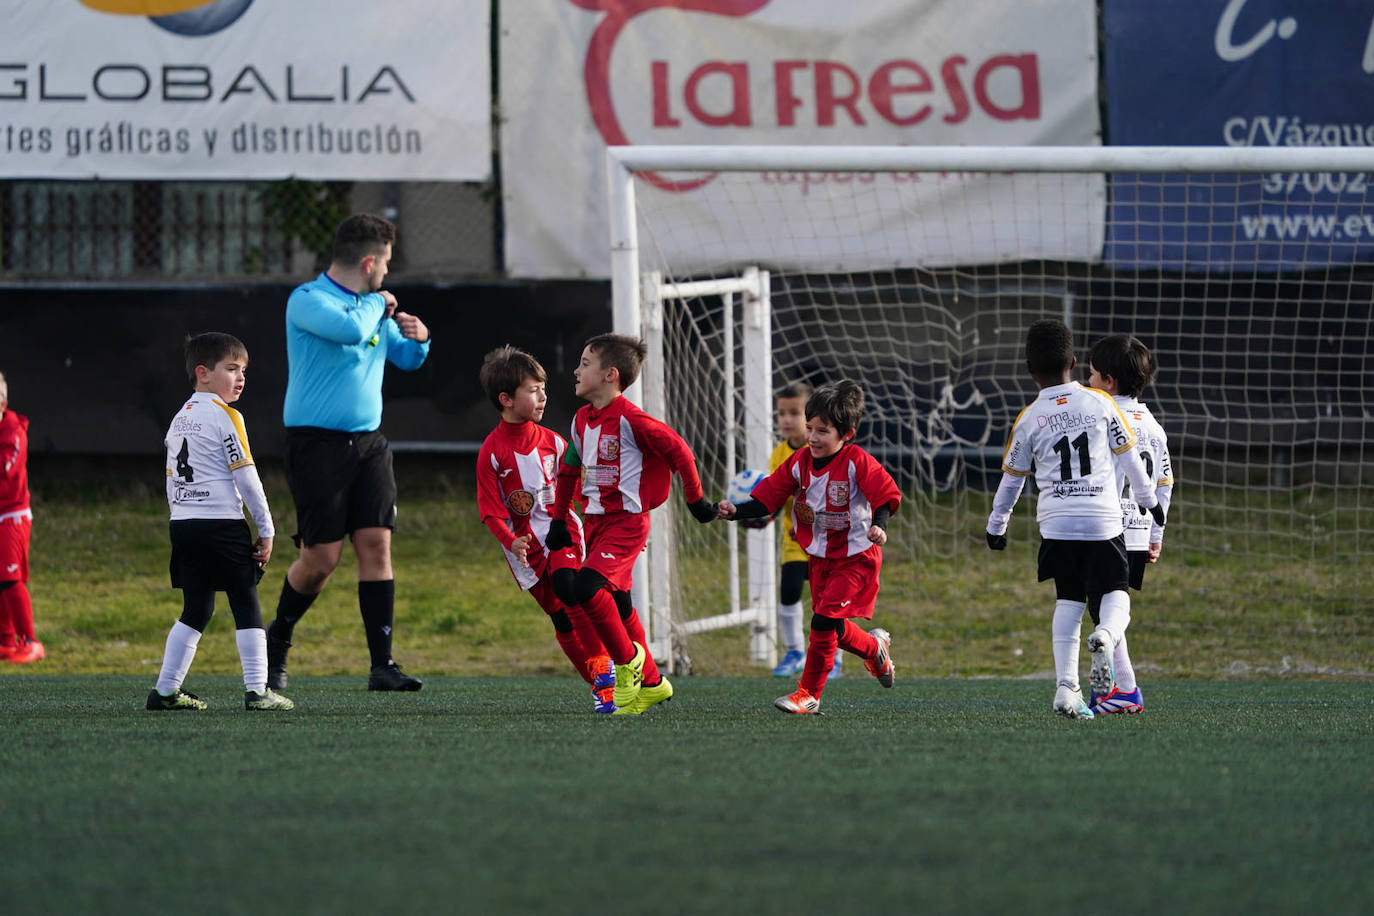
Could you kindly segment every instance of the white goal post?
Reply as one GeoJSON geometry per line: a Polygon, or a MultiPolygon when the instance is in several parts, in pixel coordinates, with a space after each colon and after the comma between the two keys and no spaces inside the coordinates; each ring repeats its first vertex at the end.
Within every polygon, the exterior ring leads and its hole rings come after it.
{"type": "MultiPolygon", "coordinates": [[[[1148,333],[1161,362],[1161,416],[1182,460],[1185,483],[1213,485],[1188,497],[1187,549],[1236,559],[1249,570],[1304,554],[1324,578],[1318,600],[1341,605],[1351,595],[1344,568],[1368,558],[1368,534],[1345,547],[1341,536],[1362,529],[1372,490],[1364,460],[1371,405],[1362,393],[1323,394],[1321,382],[1362,386],[1371,340],[1365,289],[1374,221],[1374,147],[612,147],[607,154],[614,329],[645,338],[650,351],[642,382],[626,394],[681,431],[700,458],[707,498],[717,499],[738,467],[766,468],[773,443],[773,396],[785,382],[867,371],[871,426],[862,443],[894,468],[908,500],[898,517],[914,555],[969,556],[1009,421],[1027,400],[1026,380],[1016,378],[1021,337],[1030,319],[1058,314],[1074,328],[1081,366],[1093,338],[1107,332],[1148,333]],[[1253,396],[1221,384],[1214,399],[1201,375],[1239,365],[1253,396]],[[1213,223],[1186,221],[1230,209],[1238,213],[1225,250],[1213,223]],[[688,175],[710,186],[717,201],[705,205],[673,184],[688,175]],[[1311,494],[1331,484],[1348,488],[1328,501],[1311,494]],[[920,183],[932,197],[899,198],[920,183]],[[1168,180],[1188,189],[1171,199],[1168,180]],[[1309,363],[1326,375],[1305,380],[1309,363]],[[1139,209],[1119,209],[1130,193],[1139,209]],[[1150,176],[1136,187],[1123,176],[1150,176]],[[1213,537],[1225,525],[1235,537],[1213,537]]],[[[706,536],[686,514],[676,496],[655,512],[649,547],[637,568],[635,593],[655,656],[676,671],[691,664],[687,643],[719,627],[746,627],[750,663],[772,664],[776,647],[776,526],[747,532],[742,563],[734,525],[706,536]],[[691,591],[714,576],[719,588],[691,591]]],[[[919,589],[884,567],[884,589],[899,605],[919,602],[919,589]]],[[[1255,597],[1304,601],[1275,584],[1255,587],[1255,597]]]]}

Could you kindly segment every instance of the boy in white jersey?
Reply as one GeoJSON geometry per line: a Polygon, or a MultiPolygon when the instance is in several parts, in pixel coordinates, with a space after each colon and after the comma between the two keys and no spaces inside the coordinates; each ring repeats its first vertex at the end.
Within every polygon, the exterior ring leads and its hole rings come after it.
{"type": "Polygon", "coordinates": [[[584,556],[580,518],[570,510],[566,519],[572,545],[556,550],[546,548],[557,471],[567,444],[563,438],[539,424],[545,411],[547,373],[531,354],[508,345],[487,353],[479,374],[484,391],[501,415],[501,422],[487,437],[479,450],[476,473],[478,509],[482,521],[501,544],[511,572],[521,589],[529,592],[553,624],[557,641],[578,674],[591,686],[595,712],[613,713],[613,662],[603,648],[594,626],[575,601],[573,583],[584,556]]]}
{"type": "MultiPolygon", "coordinates": [[[[1089,385],[1112,395],[1138,441],[1140,452],[1160,506],[1166,514],[1169,510],[1173,485],[1172,464],[1165,432],[1139,397],[1156,373],[1156,364],[1148,348],[1137,338],[1126,335],[1111,335],[1098,341],[1089,352],[1089,385]]],[[[1156,521],[1140,513],[1129,481],[1119,481],[1125,538],[1130,570],[1129,585],[1136,590],[1142,590],[1145,565],[1158,561],[1162,548],[1163,527],[1156,521]]],[[[1088,704],[1095,714],[1143,713],[1143,700],[1128,653],[1127,642],[1123,636],[1114,653],[1115,683],[1110,692],[1103,695],[1094,690],[1088,704]]],[[[1097,621],[1098,609],[1090,605],[1089,611],[1097,621]]]]}
{"type": "Polygon", "coordinates": [[[185,347],[186,370],[196,389],[171,422],[165,438],[167,498],[170,510],[171,583],[183,591],[183,612],[169,632],[157,685],[147,696],[147,710],[205,710],[207,703],[181,689],[203,632],[213,614],[216,591],[225,591],[233,614],[245,688],[244,705],[248,710],[290,710],[293,702],[267,688],[266,638],[256,587],[273,549],[274,523],[252,457],[242,417],[230,404],[238,399],[244,386],[247,354],[244,344],[232,335],[214,332],[188,338],[185,347]],[[245,502],[259,531],[255,540],[242,514],[245,502]]]}
{"type": "Polygon", "coordinates": [[[987,543],[992,550],[1005,549],[1007,525],[1026,476],[1034,470],[1039,491],[1037,517],[1042,537],[1038,560],[1038,581],[1054,578],[1057,593],[1051,635],[1057,682],[1053,710],[1068,718],[1093,718],[1093,711],[1083,702],[1078,673],[1079,635],[1082,617],[1089,601],[1101,603],[1100,623],[1087,640],[1091,654],[1090,681],[1095,691],[1106,694],[1112,688],[1114,646],[1123,639],[1129,622],[1128,567],[1117,482],[1119,473],[1131,482],[1142,509],[1151,511],[1162,526],[1164,520],[1131,430],[1114,402],[1102,392],[1083,387],[1070,377],[1076,363],[1070,330],[1060,321],[1050,319],[1033,322],[1027,334],[1027,369],[1041,389],[1039,397],[1016,417],[1004,453],[1003,474],[987,524],[987,543]]]}

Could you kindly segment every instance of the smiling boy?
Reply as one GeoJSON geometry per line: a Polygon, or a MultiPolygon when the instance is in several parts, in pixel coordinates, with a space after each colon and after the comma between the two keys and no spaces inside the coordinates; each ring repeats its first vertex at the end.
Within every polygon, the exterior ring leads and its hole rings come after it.
{"type": "Polygon", "coordinates": [[[855,618],[873,618],[888,522],[900,505],[901,494],[890,474],[869,454],[853,442],[864,408],[864,395],[858,383],[847,379],[820,387],[806,400],[806,448],[801,448],[754,488],[751,500],[737,507],[725,500],[717,505],[719,519],[748,520],[777,512],[790,496],[794,499],[792,514],[797,541],[808,556],[813,615],[807,651],[797,691],[773,701],[777,709],[792,714],[819,714],[821,694],[833,668],[836,651],[842,649],[858,656],[883,687],[892,687],[896,670],[890,656],[891,635],[883,628],[865,629],[849,622],[855,618]]]}

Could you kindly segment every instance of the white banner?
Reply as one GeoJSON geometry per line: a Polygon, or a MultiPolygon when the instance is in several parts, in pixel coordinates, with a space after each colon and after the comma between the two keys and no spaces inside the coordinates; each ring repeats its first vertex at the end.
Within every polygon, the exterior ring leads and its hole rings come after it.
{"type": "Polygon", "coordinates": [[[6,178],[269,179],[292,176],[316,180],[486,180],[490,173],[489,0],[407,0],[403,3],[345,3],[323,0],[0,0],[0,175],[6,178]]]}
{"type": "MultiPolygon", "coordinates": [[[[1023,0],[1017,3],[971,4],[963,0],[664,0],[646,11],[586,0],[520,3],[521,16],[503,15],[501,45],[502,170],[508,272],[516,277],[608,276],[609,258],[604,149],[609,144],[784,145],[1098,145],[1096,25],[1094,0],[1023,0]]],[[[947,263],[977,263],[1024,257],[1095,259],[1100,255],[1104,202],[1100,175],[1054,180],[978,182],[978,222],[1002,228],[950,242],[947,263]],[[1065,208],[1087,215],[1080,229],[1064,223],[1065,208]]],[[[730,182],[709,179],[683,183],[682,176],[650,176],[639,184],[641,196],[671,195],[696,239],[710,239],[734,261],[767,256],[773,245],[750,246],[781,221],[809,220],[806,208],[830,193],[847,193],[847,181],[757,172],[756,185],[806,184],[767,216],[754,219],[723,197],[730,182]]],[[[968,227],[966,198],[945,181],[891,180],[900,219],[873,218],[862,231],[892,234],[854,247],[882,250],[886,262],[931,263],[945,255],[938,243],[914,251],[907,239],[933,239],[949,225],[968,227]]],[[[798,257],[798,267],[853,263],[853,251],[817,250],[798,257]]],[[[668,249],[663,254],[676,269],[695,264],[704,254],[668,249]]]]}

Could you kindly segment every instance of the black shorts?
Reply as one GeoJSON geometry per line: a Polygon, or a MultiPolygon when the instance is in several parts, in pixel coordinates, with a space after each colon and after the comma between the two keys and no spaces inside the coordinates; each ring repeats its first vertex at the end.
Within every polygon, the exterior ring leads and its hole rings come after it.
{"type": "Polygon", "coordinates": [[[225,591],[255,588],[264,571],[253,558],[254,540],[246,520],[206,519],[171,520],[169,530],[172,547],[169,569],[172,588],[225,591]]]}
{"type": "Polygon", "coordinates": [[[1107,540],[1082,541],[1042,539],[1038,560],[1038,581],[1054,578],[1058,600],[1087,601],[1089,595],[1100,595],[1127,588],[1129,565],[1123,535],[1107,540]]]}
{"type": "Polygon", "coordinates": [[[1145,569],[1148,562],[1148,551],[1128,551],[1129,573],[1129,584],[1131,588],[1138,590],[1143,589],[1143,578],[1145,569]]]}
{"type": "Polygon", "coordinates": [[[306,427],[290,427],[286,429],[285,472],[296,509],[297,525],[296,544],[308,546],[339,541],[361,528],[384,527],[394,529],[396,516],[396,490],[392,454],[388,441],[379,431],[352,433],[306,427]]]}

